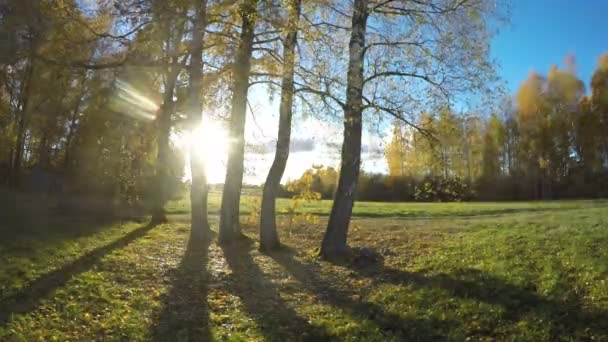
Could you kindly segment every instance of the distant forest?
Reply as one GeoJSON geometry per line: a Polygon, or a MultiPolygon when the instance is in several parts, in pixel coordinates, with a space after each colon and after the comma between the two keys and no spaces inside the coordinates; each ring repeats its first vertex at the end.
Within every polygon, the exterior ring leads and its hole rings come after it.
{"type": "MultiPolygon", "coordinates": [[[[577,77],[574,57],[567,56],[565,70],[553,65],[546,76],[532,71],[513,97],[505,101],[502,112],[489,115],[460,114],[446,109],[420,115],[415,125],[405,125],[397,119],[393,124],[392,137],[384,152],[390,174],[361,173],[358,194],[359,200],[376,201],[444,201],[467,200],[516,200],[608,197],[608,53],[599,58],[597,67],[590,82],[590,91],[586,91],[584,82],[577,77]]],[[[305,172],[303,178],[311,176],[311,189],[330,199],[336,187],[337,169],[317,166],[305,172]]]]}

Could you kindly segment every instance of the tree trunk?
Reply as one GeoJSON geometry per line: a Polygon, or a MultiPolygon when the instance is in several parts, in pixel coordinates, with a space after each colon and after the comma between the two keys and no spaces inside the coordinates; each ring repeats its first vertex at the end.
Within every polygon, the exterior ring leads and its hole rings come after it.
{"type": "MultiPolygon", "coordinates": [[[[164,76],[164,86],[163,103],[157,115],[158,134],[157,149],[157,158],[155,168],[155,176],[156,182],[155,195],[153,199],[151,225],[155,225],[168,222],[164,208],[169,198],[169,167],[170,145],[171,117],[175,110],[175,105],[174,101],[176,84],[181,68],[178,64],[178,57],[170,57],[170,65],[163,70],[164,76]]],[[[161,16],[159,19],[163,20],[165,27],[165,36],[161,43],[161,47],[166,55],[170,55],[175,54],[182,39],[185,27],[183,23],[176,26],[161,16]]]]}
{"type": "Polygon", "coordinates": [[[38,147],[38,157],[37,164],[44,169],[50,164],[50,160],[48,144],[48,138],[47,136],[48,134],[46,130],[44,130],[39,144],[38,147]]]}
{"type": "Polygon", "coordinates": [[[31,81],[33,73],[33,69],[32,60],[28,64],[26,69],[20,94],[19,119],[18,123],[16,144],[14,150],[14,159],[12,163],[12,167],[10,181],[10,188],[15,191],[18,189],[20,181],[21,167],[24,149],[25,139],[25,133],[27,126],[27,120],[30,98],[31,81]]]}
{"type": "Polygon", "coordinates": [[[246,110],[249,81],[256,15],[257,0],[244,0],[240,10],[242,22],[239,46],[236,55],[234,67],[234,78],[230,124],[230,143],[226,174],[222,198],[220,217],[219,240],[222,243],[230,242],[240,236],[239,213],[239,208],[244,168],[244,133],[246,117],[246,110]]]}
{"type": "Polygon", "coordinates": [[[71,118],[67,138],[66,136],[65,152],[63,164],[64,174],[67,174],[67,170],[69,166],[70,160],[70,146],[75,133],[76,125],[76,121],[77,121],[80,108],[82,102],[82,98],[84,95],[84,91],[82,91],[79,96],[74,107],[71,118]]]}
{"type": "Polygon", "coordinates": [[[298,24],[301,6],[301,0],[291,0],[289,7],[289,30],[284,40],[284,54],[283,77],[281,87],[281,94],[280,113],[278,135],[274,160],[264,185],[261,208],[260,235],[260,248],[263,250],[271,250],[280,247],[280,242],[276,227],[276,212],[275,207],[277,192],[285,169],[289,154],[292,116],[293,110],[294,82],[295,48],[297,41],[298,24]]]}
{"type": "Polygon", "coordinates": [[[360,169],[361,142],[362,128],[362,112],[363,108],[362,99],[364,81],[363,76],[367,14],[367,8],[368,0],[354,0],[351,37],[349,45],[349,62],[347,78],[347,97],[344,109],[344,137],[342,149],[340,175],[326,232],[322,244],[320,253],[323,257],[330,258],[343,253],[347,251],[347,235],[355,197],[360,169]]]}
{"type": "Polygon", "coordinates": [[[178,70],[169,70],[166,74],[166,80],[164,85],[165,89],[162,107],[161,107],[157,118],[158,130],[158,135],[157,158],[155,167],[156,175],[156,194],[153,205],[152,212],[151,225],[156,225],[168,222],[164,208],[169,196],[167,191],[169,154],[170,152],[169,139],[171,127],[171,116],[174,110],[174,91],[178,73],[178,70]]]}
{"type": "Polygon", "coordinates": [[[12,163],[14,158],[14,145],[9,148],[8,158],[6,164],[6,168],[3,172],[2,178],[3,177],[1,185],[4,185],[9,186],[10,184],[10,179],[12,167],[12,163]]]}
{"type": "MultiPolygon", "coordinates": [[[[190,86],[187,106],[187,110],[191,123],[191,135],[199,125],[200,126],[202,119],[202,59],[204,34],[207,23],[206,18],[207,0],[198,0],[195,9],[196,16],[193,26],[191,54],[189,70],[189,80],[190,86]]],[[[207,205],[208,189],[204,161],[192,142],[190,148],[191,186],[190,196],[191,202],[191,233],[193,237],[205,239],[209,238],[209,228],[207,212],[207,205]]]]}

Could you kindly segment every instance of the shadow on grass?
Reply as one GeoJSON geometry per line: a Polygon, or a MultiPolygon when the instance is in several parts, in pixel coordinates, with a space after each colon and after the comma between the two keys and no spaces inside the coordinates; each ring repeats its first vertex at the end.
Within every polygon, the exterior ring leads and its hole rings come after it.
{"type": "MultiPolygon", "coordinates": [[[[608,311],[602,310],[585,308],[583,301],[573,288],[558,299],[554,299],[537,294],[534,284],[527,288],[511,284],[500,278],[486,272],[470,268],[458,270],[450,274],[427,275],[416,272],[408,272],[383,266],[382,257],[374,256],[380,262],[362,265],[353,262],[362,249],[353,249],[353,258],[337,263],[353,270],[357,276],[370,278],[376,286],[383,283],[409,286],[415,288],[440,288],[447,291],[448,296],[474,300],[485,303],[501,306],[505,310],[504,319],[514,322],[524,319],[524,315],[531,314],[550,325],[550,340],[556,340],[571,337],[577,340],[588,339],[593,335],[598,340],[608,339],[608,311]]],[[[566,289],[573,286],[563,285],[566,289]]]]}
{"type": "Polygon", "coordinates": [[[400,340],[421,340],[430,341],[438,339],[443,331],[449,330],[457,322],[428,318],[404,318],[397,314],[388,312],[380,305],[362,300],[359,293],[335,277],[328,279],[322,276],[323,272],[318,265],[311,263],[303,263],[294,257],[295,253],[288,247],[268,254],[289,273],[309,292],[315,294],[318,299],[329,305],[340,308],[354,317],[372,321],[381,331],[386,338],[396,338],[400,340]]]}
{"type": "MultiPolygon", "coordinates": [[[[385,212],[380,211],[376,212],[361,212],[353,211],[353,217],[360,218],[399,218],[413,220],[426,220],[448,218],[452,217],[465,219],[467,218],[492,217],[511,214],[536,213],[558,211],[562,211],[572,209],[578,209],[575,207],[565,207],[561,208],[516,208],[498,209],[474,211],[444,212],[437,212],[435,213],[423,211],[385,212]]],[[[329,216],[329,211],[313,211],[309,213],[311,214],[319,216],[329,216]]]]}
{"type": "Polygon", "coordinates": [[[123,237],[113,242],[85,254],[78,259],[57,269],[43,275],[30,283],[29,285],[18,292],[5,298],[0,301],[0,326],[5,324],[10,320],[13,315],[27,313],[33,311],[40,304],[41,300],[48,296],[52,291],[63,286],[73,277],[90,269],[106,255],[117,249],[122,248],[144,235],[154,227],[147,224],[130,232],[123,237]]]}
{"type": "MultiPolygon", "coordinates": [[[[381,211],[375,212],[367,211],[363,212],[353,211],[353,217],[358,218],[394,218],[414,220],[426,220],[448,218],[452,217],[466,219],[466,218],[491,217],[513,214],[538,213],[560,211],[578,209],[578,207],[559,207],[554,208],[512,208],[474,211],[450,212],[438,212],[434,213],[425,211],[391,211],[385,212],[381,211]]],[[[322,217],[329,217],[329,206],[327,210],[308,210],[304,209],[304,213],[322,217]]],[[[185,209],[176,209],[167,211],[167,215],[182,215],[189,214],[191,210],[185,209]]],[[[244,209],[239,212],[241,216],[251,215],[249,209],[244,209]]],[[[219,210],[210,210],[208,215],[219,215],[219,210]]],[[[283,212],[278,212],[277,216],[288,216],[283,212]]],[[[407,202],[401,202],[403,205],[407,202]]]]}
{"type": "Polygon", "coordinates": [[[250,252],[254,245],[250,239],[245,237],[229,245],[222,247],[225,258],[233,273],[227,280],[225,287],[239,297],[250,317],[254,319],[266,341],[326,341],[336,339],[321,327],[313,325],[306,319],[301,316],[283,300],[277,288],[253,260],[250,252]]]}
{"type": "Polygon", "coordinates": [[[211,341],[212,337],[209,327],[209,312],[207,299],[209,276],[207,269],[209,249],[211,238],[201,238],[191,235],[183,258],[175,274],[171,288],[163,300],[163,308],[154,326],[153,341],[211,341]]]}
{"type": "Polygon", "coordinates": [[[33,212],[32,217],[28,218],[21,217],[17,218],[4,219],[0,218],[0,247],[3,248],[3,253],[15,253],[28,252],[37,245],[46,246],[58,241],[62,241],[90,236],[95,234],[114,225],[130,222],[126,220],[121,220],[118,218],[96,218],[59,216],[41,217],[37,217],[33,212]]]}
{"type": "MultiPolygon", "coordinates": [[[[438,212],[434,213],[425,211],[390,211],[386,212],[380,211],[376,212],[368,211],[363,212],[355,210],[352,216],[359,218],[400,218],[414,220],[423,220],[447,218],[451,217],[462,218],[493,217],[497,216],[515,214],[536,213],[551,212],[578,209],[578,207],[572,206],[563,206],[565,207],[543,208],[512,208],[470,211],[438,212]]],[[[304,209],[305,213],[322,217],[329,217],[329,206],[327,210],[308,210],[304,209]]],[[[191,213],[188,209],[176,209],[168,211],[168,214],[175,215],[183,215],[191,213]]],[[[240,216],[246,216],[250,214],[249,210],[244,209],[240,211],[240,216]]],[[[219,214],[219,210],[209,211],[209,215],[215,215],[219,214]]],[[[278,212],[277,216],[286,216],[287,214],[282,212],[278,212]]],[[[405,201],[400,204],[407,204],[405,201]]]]}

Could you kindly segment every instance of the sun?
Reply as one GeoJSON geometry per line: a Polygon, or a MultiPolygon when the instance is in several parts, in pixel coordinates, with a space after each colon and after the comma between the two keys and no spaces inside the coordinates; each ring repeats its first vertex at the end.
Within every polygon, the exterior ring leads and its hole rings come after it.
{"type": "Polygon", "coordinates": [[[185,179],[191,179],[190,165],[189,160],[189,152],[191,143],[196,150],[205,162],[205,166],[208,183],[221,183],[224,181],[226,165],[227,153],[229,145],[228,135],[226,129],[218,123],[213,121],[204,122],[204,123],[191,132],[184,134],[177,143],[185,154],[187,162],[185,166],[185,179]]]}

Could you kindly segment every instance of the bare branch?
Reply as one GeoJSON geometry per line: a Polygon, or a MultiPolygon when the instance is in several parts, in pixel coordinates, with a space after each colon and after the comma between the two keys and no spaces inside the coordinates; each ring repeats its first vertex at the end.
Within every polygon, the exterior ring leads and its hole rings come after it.
{"type": "Polygon", "coordinates": [[[363,83],[365,84],[377,78],[384,77],[409,77],[414,78],[421,79],[434,86],[438,88],[447,98],[448,92],[443,86],[441,82],[436,82],[426,75],[422,75],[414,73],[403,72],[399,71],[385,71],[383,72],[379,72],[372,75],[366,78],[363,83]]]}

